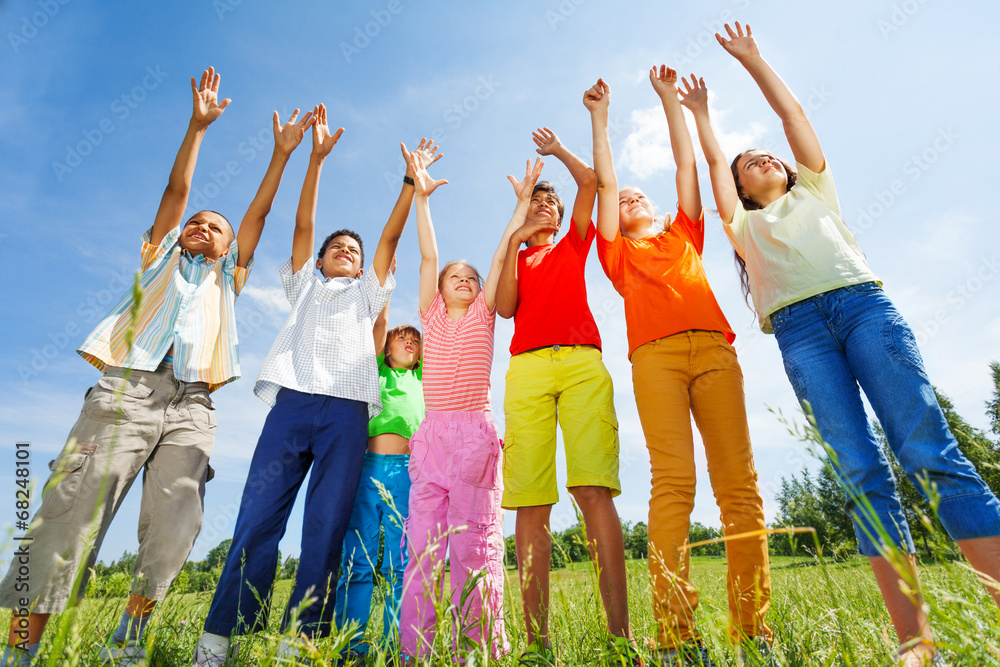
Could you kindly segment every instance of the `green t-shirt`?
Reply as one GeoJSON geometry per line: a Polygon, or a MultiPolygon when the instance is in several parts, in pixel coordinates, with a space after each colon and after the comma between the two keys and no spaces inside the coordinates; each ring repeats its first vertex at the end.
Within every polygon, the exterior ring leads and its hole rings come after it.
{"type": "Polygon", "coordinates": [[[369,437],[389,433],[394,433],[409,439],[415,432],[423,419],[425,411],[422,387],[422,363],[418,363],[413,369],[400,369],[388,367],[384,353],[377,357],[382,411],[369,422],[368,433],[369,437]]]}

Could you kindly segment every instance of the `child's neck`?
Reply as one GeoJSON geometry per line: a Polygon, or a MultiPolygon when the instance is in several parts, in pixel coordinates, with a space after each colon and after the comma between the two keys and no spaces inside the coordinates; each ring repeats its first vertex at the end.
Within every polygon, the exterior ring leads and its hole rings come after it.
{"type": "Polygon", "coordinates": [[[457,321],[466,315],[469,309],[469,305],[459,304],[452,304],[450,305],[446,303],[446,311],[449,317],[453,321],[457,321]]]}

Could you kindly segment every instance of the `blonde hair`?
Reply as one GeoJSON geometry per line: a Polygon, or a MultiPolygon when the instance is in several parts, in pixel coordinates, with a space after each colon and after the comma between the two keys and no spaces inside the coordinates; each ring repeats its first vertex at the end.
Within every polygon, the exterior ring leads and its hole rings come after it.
{"type": "Polygon", "coordinates": [[[463,259],[455,259],[446,264],[439,273],[438,281],[437,283],[438,291],[440,291],[442,286],[445,275],[451,267],[458,265],[463,265],[471,269],[481,290],[484,281],[478,270],[463,259]]]}

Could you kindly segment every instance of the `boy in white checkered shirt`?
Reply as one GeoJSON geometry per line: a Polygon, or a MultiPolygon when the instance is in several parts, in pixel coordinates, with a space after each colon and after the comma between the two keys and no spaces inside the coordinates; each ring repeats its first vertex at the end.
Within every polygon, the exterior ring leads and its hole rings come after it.
{"type": "MultiPolygon", "coordinates": [[[[321,637],[330,633],[341,550],[363,466],[369,418],[381,412],[377,364],[372,335],[374,321],[387,303],[395,283],[390,267],[415,194],[410,170],[383,232],[369,271],[363,271],[363,245],[357,232],[339,229],[324,240],[312,272],[308,266],[313,249],[318,182],[323,162],[344,131],[342,127],[331,135],[324,104],[314,110],[313,148],[297,211],[292,256],[280,272],[292,310],[267,357],[254,392],[272,406],[256,448],[246,484],[231,547],[194,658],[195,665],[221,665],[229,652],[229,637],[265,629],[281,539],[297,492],[311,467],[310,482],[305,501],[300,565],[280,629],[287,631],[295,609],[301,633],[321,637]],[[307,595],[312,604],[302,604],[307,595]]],[[[437,148],[422,140],[419,147],[430,159],[437,148]]],[[[296,654],[294,647],[283,642],[282,655],[296,654]]]]}

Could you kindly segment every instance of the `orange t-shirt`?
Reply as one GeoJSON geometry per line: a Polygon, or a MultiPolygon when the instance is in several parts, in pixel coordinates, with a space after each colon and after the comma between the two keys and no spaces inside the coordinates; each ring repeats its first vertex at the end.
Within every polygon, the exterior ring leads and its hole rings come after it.
{"type": "Polygon", "coordinates": [[[704,330],[722,332],[731,344],[735,339],[735,335],[716,300],[707,279],[701,259],[704,241],[704,218],[692,222],[681,209],[668,232],[636,240],[625,238],[617,230],[614,241],[607,241],[598,233],[597,238],[598,257],[606,274],[624,300],[630,357],[638,347],[648,342],[687,330],[704,330]]]}

